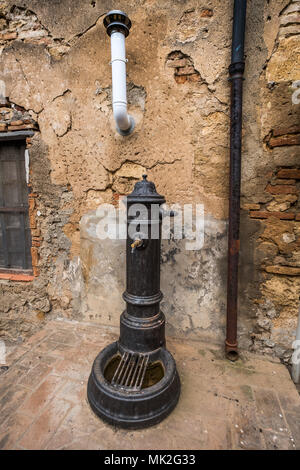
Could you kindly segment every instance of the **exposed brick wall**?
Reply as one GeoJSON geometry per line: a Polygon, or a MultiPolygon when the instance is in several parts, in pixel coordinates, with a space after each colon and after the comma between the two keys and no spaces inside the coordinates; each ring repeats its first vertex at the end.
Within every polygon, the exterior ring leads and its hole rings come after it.
{"type": "Polygon", "coordinates": [[[290,145],[300,145],[300,127],[293,127],[295,128],[285,129],[273,130],[270,134],[265,140],[266,143],[268,147],[272,149],[273,148],[285,146],[290,145]]]}
{"type": "MultiPolygon", "coordinates": [[[[0,132],[7,132],[23,130],[37,130],[38,126],[34,119],[31,116],[29,112],[22,107],[10,102],[6,97],[0,103],[0,132]]],[[[27,142],[30,144],[30,141],[27,142]]]]}
{"type": "MultiPolygon", "coordinates": [[[[267,203],[255,204],[247,204],[243,206],[243,210],[248,210],[251,218],[256,219],[270,219],[276,231],[276,218],[289,224],[293,231],[294,226],[298,231],[300,227],[300,168],[283,168],[279,167],[270,176],[265,191],[273,197],[267,203]]],[[[287,252],[281,253],[285,256],[280,261],[280,265],[263,266],[267,273],[290,275],[295,276],[300,274],[300,263],[297,261],[295,265],[290,266],[291,260],[291,249],[287,252]],[[284,265],[285,261],[287,265],[284,265]]],[[[300,245],[300,234],[290,237],[291,248],[299,249],[300,245]]],[[[283,226],[278,223],[278,236],[288,239],[288,236],[284,237],[284,232],[286,225],[283,226]]]]}
{"type": "Polygon", "coordinates": [[[260,272],[260,285],[254,302],[257,306],[257,323],[252,335],[254,349],[262,349],[269,354],[274,350],[276,354],[289,362],[292,350],[286,350],[287,339],[285,335],[290,334],[296,326],[300,291],[300,167],[279,167],[268,174],[265,188],[266,202],[243,204],[242,209],[248,212],[251,220],[261,221],[261,229],[256,240],[255,256],[257,264],[257,268],[260,272]]]}
{"type": "Polygon", "coordinates": [[[6,10],[4,5],[4,12],[1,11],[0,20],[0,49],[6,46],[7,44],[17,40],[29,44],[37,44],[44,45],[48,50],[51,56],[57,58],[64,54],[69,49],[70,45],[68,42],[58,38],[53,38],[45,26],[42,25],[36,14],[29,9],[19,6],[13,5],[11,9],[6,10]]]}
{"type": "Polygon", "coordinates": [[[32,266],[34,276],[39,276],[39,271],[38,267],[39,263],[39,248],[41,245],[42,240],[41,231],[37,226],[37,203],[36,201],[38,196],[36,193],[30,192],[28,196],[29,210],[29,219],[31,232],[32,246],[31,250],[32,266]]]}
{"type": "Polygon", "coordinates": [[[194,64],[192,58],[180,51],[173,51],[168,55],[167,60],[167,66],[174,69],[174,79],[178,84],[182,84],[186,82],[201,82],[203,81],[199,72],[194,68],[194,64]]]}
{"type": "Polygon", "coordinates": [[[278,168],[273,172],[271,173],[267,184],[264,191],[272,196],[271,200],[266,203],[256,204],[244,204],[242,208],[249,211],[250,217],[256,219],[267,219],[271,217],[275,217],[282,220],[299,220],[300,214],[299,200],[300,188],[300,168],[278,168]]]}

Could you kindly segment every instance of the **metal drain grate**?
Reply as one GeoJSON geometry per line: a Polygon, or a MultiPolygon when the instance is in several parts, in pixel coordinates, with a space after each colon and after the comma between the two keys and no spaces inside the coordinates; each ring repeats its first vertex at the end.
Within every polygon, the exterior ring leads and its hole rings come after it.
{"type": "Polygon", "coordinates": [[[147,367],[149,359],[149,355],[137,354],[132,353],[128,352],[124,352],[112,379],[112,385],[119,387],[125,388],[131,390],[137,391],[141,390],[147,367]]]}

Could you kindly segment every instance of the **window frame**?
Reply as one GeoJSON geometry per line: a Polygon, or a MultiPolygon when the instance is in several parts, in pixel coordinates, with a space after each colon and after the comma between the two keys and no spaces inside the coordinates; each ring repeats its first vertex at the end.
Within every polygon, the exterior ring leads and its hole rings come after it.
{"type": "MultiPolygon", "coordinates": [[[[0,267],[0,279],[9,279],[18,280],[18,276],[22,280],[31,280],[33,277],[33,268],[32,264],[30,268],[14,267],[15,268],[4,267],[0,267]]],[[[22,130],[24,131],[2,132],[0,134],[0,146],[1,142],[24,141],[24,147],[25,151],[27,150],[26,145],[26,138],[34,136],[34,132],[30,130],[22,130]]],[[[7,211],[3,210],[0,213],[0,217],[6,212],[12,214],[15,212],[18,213],[26,212],[29,217],[29,202],[28,206],[23,208],[21,207],[14,210],[11,208],[7,208],[7,211]]],[[[23,222],[22,230],[25,232],[25,225],[23,222]]],[[[25,238],[25,233],[23,232],[24,238],[24,244],[26,243],[25,238]]],[[[24,156],[24,165],[25,163],[25,154],[24,156]]],[[[24,257],[25,255],[25,248],[24,250],[24,257]]]]}

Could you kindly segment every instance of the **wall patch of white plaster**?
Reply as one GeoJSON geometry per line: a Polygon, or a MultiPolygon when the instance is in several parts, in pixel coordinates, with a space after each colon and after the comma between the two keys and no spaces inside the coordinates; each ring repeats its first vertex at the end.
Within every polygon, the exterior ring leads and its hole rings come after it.
{"type": "Polygon", "coordinates": [[[6,86],[4,81],[2,80],[0,80],[0,101],[3,105],[6,101],[6,86]]]}
{"type": "Polygon", "coordinates": [[[0,340],[0,365],[6,364],[6,346],[4,341],[2,340],[0,340]]]}
{"type": "Polygon", "coordinates": [[[27,148],[25,151],[25,166],[26,180],[27,185],[29,182],[29,152],[27,148]]]}

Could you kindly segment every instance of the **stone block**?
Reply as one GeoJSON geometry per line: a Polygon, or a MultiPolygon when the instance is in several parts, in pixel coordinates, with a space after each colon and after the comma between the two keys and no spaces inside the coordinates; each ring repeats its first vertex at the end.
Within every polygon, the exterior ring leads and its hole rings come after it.
{"type": "Polygon", "coordinates": [[[280,194],[296,194],[298,193],[297,188],[295,185],[283,185],[279,184],[275,185],[271,185],[269,184],[266,189],[268,192],[275,195],[280,194]]]}
{"type": "Polygon", "coordinates": [[[284,220],[294,220],[295,218],[295,214],[293,213],[273,212],[261,211],[251,211],[250,213],[250,217],[252,218],[263,219],[267,219],[271,217],[273,217],[284,220]]]}
{"type": "Polygon", "coordinates": [[[278,171],[277,176],[279,178],[287,178],[296,179],[300,179],[300,169],[293,168],[290,168],[286,169],[282,169],[278,171]]]}
{"type": "Polygon", "coordinates": [[[300,268],[287,266],[281,266],[277,265],[279,266],[268,266],[265,268],[266,272],[274,274],[278,274],[290,276],[300,276],[300,268]]]}

